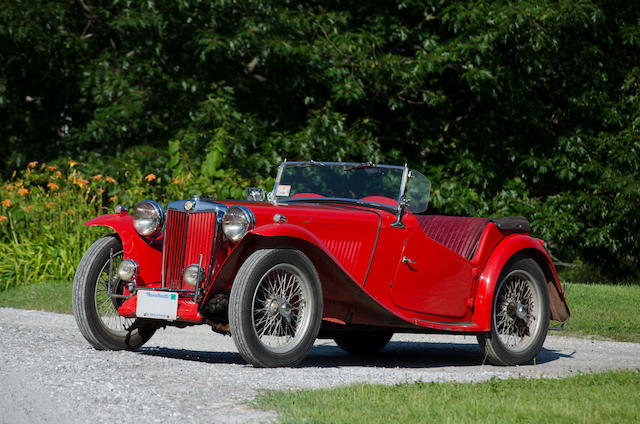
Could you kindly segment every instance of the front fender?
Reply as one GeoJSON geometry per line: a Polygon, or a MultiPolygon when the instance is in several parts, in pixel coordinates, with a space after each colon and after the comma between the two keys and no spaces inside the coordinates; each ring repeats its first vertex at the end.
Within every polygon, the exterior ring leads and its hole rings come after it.
{"type": "Polygon", "coordinates": [[[491,317],[494,292],[503,268],[515,254],[522,254],[535,260],[545,274],[550,302],[551,318],[562,323],[568,320],[570,313],[554,266],[548,253],[542,245],[542,241],[523,234],[513,234],[503,239],[495,248],[487,261],[479,279],[479,283],[474,302],[473,322],[477,323],[481,329],[487,331],[491,330],[491,317]]]}
{"type": "Polygon", "coordinates": [[[122,243],[124,257],[130,259],[135,260],[139,265],[140,269],[139,274],[136,280],[137,284],[142,285],[161,281],[162,257],[162,239],[149,242],[144,239],[138,234],[133,225],[133,218],[131,215],[119,214],[108,214],[93,218],[85,223],[86,226],[102,226],[111,228],[117,233],[122,243]]]}

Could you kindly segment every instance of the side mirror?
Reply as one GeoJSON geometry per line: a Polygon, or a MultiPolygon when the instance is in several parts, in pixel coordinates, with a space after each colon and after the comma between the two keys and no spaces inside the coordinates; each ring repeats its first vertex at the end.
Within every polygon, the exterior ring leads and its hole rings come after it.
{"type": "Polygon", "coordinates": [[[265,192],[263,188],[249,187],[251,188],[247,188],[246,192],[246,196],[247,200],[251,201],[255,201],[262,202],[265,200],[265,192]]]}

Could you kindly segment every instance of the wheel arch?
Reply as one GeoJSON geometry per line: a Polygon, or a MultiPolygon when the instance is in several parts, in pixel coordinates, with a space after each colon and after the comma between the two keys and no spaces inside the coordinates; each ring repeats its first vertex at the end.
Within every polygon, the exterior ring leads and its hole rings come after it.
{"type": "Polygon", "coordinates": [[[517,234],[505,238],[495,247],[485,265],[479,278],[478,288],[474,300],[473,320],[484,330],[488,332],[491,328],[491,316],[494,292],[503,269],[515,256],[519,255],[531,258],[538,264],[545,276],[550,303],[551,319],[563,323],[567,321],[570,315],[558,275],[548,254],[542,245],[542,241],[530,237],[525,235],[517,234]]]}
{"type": "Polygon", "coordinates": [[[135,260],[140,266],[139,282],[142,284],[161,281],[162,247],[162,239],[157,239],[149,242],[141,237],[137,232],[133,224],[133,216],[121,214],[108,214],[96,217],[86,222],[85,226],[97,226],[108,227],[115,231],[114,235],[122,242],[124,257],[135,260]]]}

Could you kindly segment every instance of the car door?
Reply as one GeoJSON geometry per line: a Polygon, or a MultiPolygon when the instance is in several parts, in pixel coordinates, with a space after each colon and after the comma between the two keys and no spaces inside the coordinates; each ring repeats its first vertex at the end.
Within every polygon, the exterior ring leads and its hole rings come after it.
{"type": "Polygon", "coordinates": [[[391,288],[391,297],[394,304],[400,308],[415,312],[451,318],[462,318],[467,313],[471,300],[471,293],[473,280],[471,263],[462,257],[440,244],[429,238],[421,231],[406,230],[408,234],[401,253],[391,288]]]}

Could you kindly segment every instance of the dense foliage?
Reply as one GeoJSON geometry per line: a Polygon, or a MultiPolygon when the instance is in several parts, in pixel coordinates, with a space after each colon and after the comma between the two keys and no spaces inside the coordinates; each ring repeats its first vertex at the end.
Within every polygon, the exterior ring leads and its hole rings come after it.
{"type": "Polygon", "coordinates": [[[166,200],[180,189],[206,191],[211,195],[234,196],[249,184],[268,184],[280,159],[369,160],[409,164],[425,173],[433,182],[432,213],[483,215],[525,214],[532,222],[535,234],[549,241],[552,254],[565,261],[584,261],[595,271],[614,276],[638,276],[640,261],[640,219],[635,209],[640,205],[640,3],[613,0],[521,1],[286,2],[218,0],[155,2],[69,0],[57,2],[28,0],[6,3],[0,10],[0,149],[5,178],[35,159],[67,166],[61,155],[81,161],[92,175],[109,173],[120,183],[119,191],[130,192],[148,174],[159,176],[150,192],[166,200]]]}

